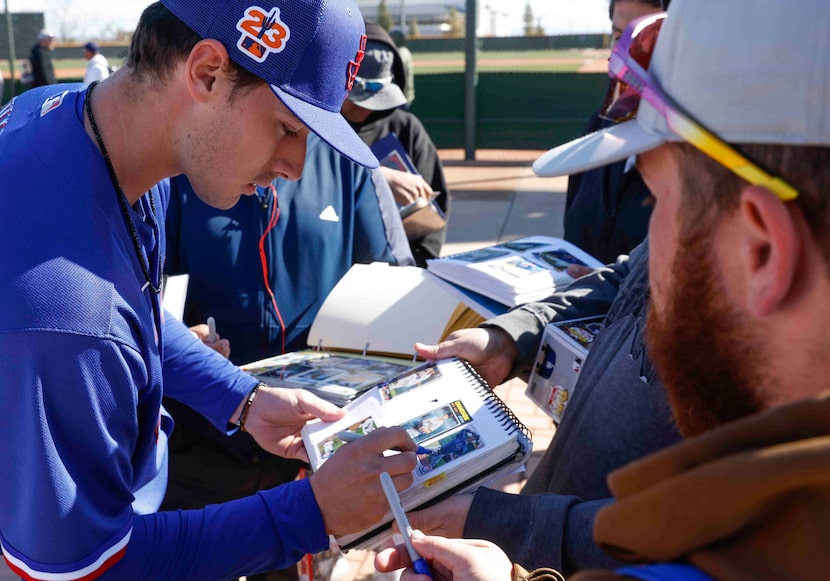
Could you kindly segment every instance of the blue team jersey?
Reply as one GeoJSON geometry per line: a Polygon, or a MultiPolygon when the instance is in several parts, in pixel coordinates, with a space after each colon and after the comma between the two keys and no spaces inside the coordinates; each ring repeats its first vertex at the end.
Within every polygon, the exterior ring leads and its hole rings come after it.
{"type": "MultiPolygon", "coordinates": [[[[8,468],[0,473],[0,541],[7,562],[17,574],[30,579],[137,578],[225,578],[282,566],[328,546],[322,519],[307,482],[293,483],[248,499],[189,513],[156,513],[166,485],[166,439],[173,426],[161,407],[162,393],[188,403],[224,431],[229,416],[256,381],[197,341],[179,322],[164,317],[158,296],[144,287],[144,276],[102,156],[83,128],[85,89],[78,85],[55,85],[26,92],[0,110],[0,191],[3,197],[0,227],[3,258],[0,262],[0,413],[0,454],[8,468]]],[[[153,281],[160,272],[165,251],[164,221],[170,184],[165,180],[149,190],[129,212],[153,281]]]]}
{"type": "Polygon", "coordinates": [[[303,174],[298,181],[275,180],[275,193],[260,188],[256,196],[244,197],[228,211],[212,208],[200,200],[184,175],[171,179],[172,194],[167,219],[167,269],[173,274],[185,273],[191,275],[183,320],[189,325],[203,323],[209,315],[215,317],[220,334],[231,341],[231,360],[243,364],[282,352],[283,340],[286,352],[306,348],[309,329],[326,296],[353,264],[379,261],[397,264],[414,264],[394,199],[379,170],[369,170],[350,161],[310,133],[303,174]],[[273,304],[262,282],[265,275],[274,294],[273,304]],[[269,231],[268,224],[278,207],[279,217],[269,231]]]}

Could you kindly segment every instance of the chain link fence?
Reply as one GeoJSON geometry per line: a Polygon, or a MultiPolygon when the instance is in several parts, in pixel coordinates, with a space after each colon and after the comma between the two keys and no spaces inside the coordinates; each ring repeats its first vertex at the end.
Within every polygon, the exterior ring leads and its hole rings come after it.
{"type": "Polygon", "coordinates": [[[15,94],[19,94],[24,89],[20,81],[23,75],[29,72],[29,54],[32,48],[36,44],[39,31],[44,28],[44,13],[14,13],[8,14],[3,11],[0,15],[0,70],[3,80],[3,88],[0,92],[0,102],[5,103],[15,94]]]}

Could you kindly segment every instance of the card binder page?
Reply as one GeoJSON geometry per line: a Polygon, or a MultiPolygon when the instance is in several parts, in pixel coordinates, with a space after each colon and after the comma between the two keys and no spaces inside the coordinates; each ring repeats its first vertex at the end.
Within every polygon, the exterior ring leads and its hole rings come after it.
{"type": "MultiPolygon", "coordinates": [[[[413,474],[414,484],[400,494],[405,510],[413,510],[436,498],[462,491],[470,491],[524,464],[532,447],[529,432],[468,364],[455,358],[419,365],[374,387],[344,408],[348,412],[343,419],[330,423],[313,421],[305,426],[302,433],[312,468],[317,469],[342,446],[347,444],[342,434],[348,432],[363,436],[382,426],[403,426],[421,448],[413,474]]],[[[371,547],[388,533],[392,516],[390,512],[376,527],[337,540],[343,548],[371,547]]]]}
{"type": "Polygon", "coordinates": [[[275,356],[246,365],[241,368],[270,386],[297,388],[305,389],[341,407],[353,400],[368,389],[384,380],[399,374],[415,364],[411,359],[405,359],[367,355],[344,352],[331,352],[311,350],[304,350],[275,356]]]}

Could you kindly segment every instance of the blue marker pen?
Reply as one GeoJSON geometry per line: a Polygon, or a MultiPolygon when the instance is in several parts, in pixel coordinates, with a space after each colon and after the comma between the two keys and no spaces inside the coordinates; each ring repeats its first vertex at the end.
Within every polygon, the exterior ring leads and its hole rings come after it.
{"type": "MultiPolygon", "coordinates": [[[[341,431],[336,433],[336,436],[344,442],[347,443],[352,442],[364,436],[366,434],[360,434],[355,432],[347,431],[341,431]]],[[[416,454],[431,454],[433,451],[424,447],[419,445],[416,450],[416,454]]]]}
{"type": "Polygon", "coordinates": [[[411,541],[412,529],[409,523],[391,477],[385,472],[380,472],[380,481],[393,515],[403,538],[406,549],[413,564],[413,568],[416,573],[426,575],[432,579],[434,578],[428,564],[417,552],[413,546],[411,541]]]}

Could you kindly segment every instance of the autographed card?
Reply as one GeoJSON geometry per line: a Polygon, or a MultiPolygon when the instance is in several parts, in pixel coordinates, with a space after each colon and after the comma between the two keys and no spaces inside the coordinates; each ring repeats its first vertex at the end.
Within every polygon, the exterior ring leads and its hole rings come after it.
{"type": "Polygon", "coordinates": [[[317,447],[321,460],[326,460],[336,452],[346,442],[337,435],[344,431],[351,432],[361,436],[365,435],[374,431],[378,427],[375,421],[372,417],[367,417],[354,423],[332,435],[325,438],[318,443],[317,447]]]}
{"type": "Polygon", "coordinates": [[[476,429],[471,426],[441,438],[437,442],[423,447],[430,449],[430,454],[419,454],[417,461],[417,470],[419,474],[424,475],[429,473],[435,469],[444,466],[465,455],[484,447],[484,442],[476,429]]]}
{"type": "Polygon", "coordinates": [[[453,402],[436,408],[411,420],[399,424],[406,429],[409,434],[418,445],[441,435],[461,425],[471,421],[471,417],[461,401],[453,402]]]}
{"type": "Polygon", "coordinates": [[[439,380],[442,374],[438,368],[430,365],[422,365],[411,370],[393,380],[383,383],[380,387],[380,393],[384,400],[389,401],[420,386],[439,380]]]}

